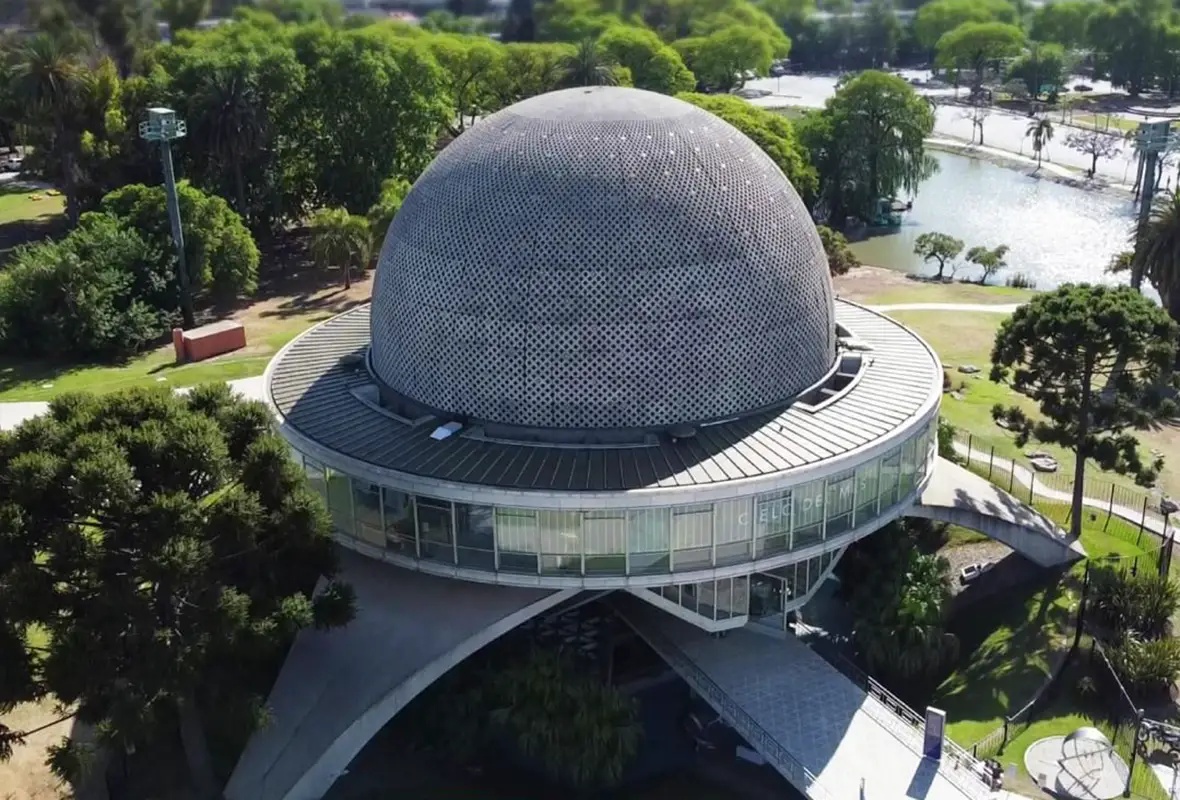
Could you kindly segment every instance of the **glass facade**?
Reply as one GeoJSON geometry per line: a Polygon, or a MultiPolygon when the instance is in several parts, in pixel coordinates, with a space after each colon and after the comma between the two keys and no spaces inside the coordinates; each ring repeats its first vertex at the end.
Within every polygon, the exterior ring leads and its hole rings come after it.
{"type": "MultiPolygon", "coordinates": [[[[566,511],[484,506],[411,495],[345,475],[299,454],[311,486],[324,497],[337,532],[357,540],[404,556],[480,570],[539,575],[595,576],[667,574],[744,563],[823,544],[893,509],[922,482],[937,451],[935,420],[904,443],[858,468],[783,490],[740,499],[650,509],[566,511]]],[[[791,575],[778,590],[788,602],[809,579],[791,575]]],[[[730,608],[725,602],[709,600],[709,608],[730,608]]]]}

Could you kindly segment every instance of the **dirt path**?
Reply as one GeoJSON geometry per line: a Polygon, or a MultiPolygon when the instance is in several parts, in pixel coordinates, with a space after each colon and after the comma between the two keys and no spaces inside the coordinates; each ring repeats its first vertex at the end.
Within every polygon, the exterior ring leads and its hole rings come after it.
{"type": "MultiPolygon", "coordinates": [[[[78,797],[70,787],[61,785],[45,764],[48,747],[74,734],[75,724],[74,720],[65,720],[29,736],[25,744],[15,746],[12,758],[6,762],[0,762],[0,800],[61,800],[78,797]]],[[[53,701],[48,700],[38,703],[22,704],[8,714],[0,716],[0,722],[14,730],[32,730],[51,723],[60,717],[53,701]]]]}

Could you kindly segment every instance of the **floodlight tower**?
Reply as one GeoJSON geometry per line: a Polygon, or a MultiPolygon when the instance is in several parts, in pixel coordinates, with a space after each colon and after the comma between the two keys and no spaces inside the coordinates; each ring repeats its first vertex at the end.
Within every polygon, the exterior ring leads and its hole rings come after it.
{"type": "MultiPolygon", "coordinates": [[[[1137,222],[1136,251],[1142,244],[1142,232],[1149,219],[1153,200],[1156,181],[1155,174],[1160,155],[1167,147],[1171,139],[1170,121],[1144,122],[1139,124],[1137,134],[1139,151],[1144,154],[1144,167],[1141,185],[1140,205],[1137,222]]],[[[1141,288],[1143,277],[1143,266],[1140,259],[1135,259],[1132,265],[1131,286],[1137,290],[1141,288]]]]}
{"type": "Polygon", "coordinates": [[[150,142],[158,142],[160,146],[164,177],[168,212],[171,230],[178,257],[178,280],[184,327],[191,328],[194,324],[194,316],[186,262],[182,227],[170,143],[186,135],[186,122],[177,119],[175,111],[162,107],[148,108],[148,119],[140,123],[139,130],[141,137],[150,142]]]}

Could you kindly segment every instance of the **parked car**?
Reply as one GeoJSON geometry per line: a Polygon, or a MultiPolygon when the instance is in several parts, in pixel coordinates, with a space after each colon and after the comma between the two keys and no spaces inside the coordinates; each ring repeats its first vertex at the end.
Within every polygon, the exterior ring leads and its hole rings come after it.
{"type": "Polygon", "coordinates": [[[994,562],[990,561],[978,562],[966,565],[960,571],[960,580],[962,584],[969,584],[988,571],[994,566],[994,562]]]}

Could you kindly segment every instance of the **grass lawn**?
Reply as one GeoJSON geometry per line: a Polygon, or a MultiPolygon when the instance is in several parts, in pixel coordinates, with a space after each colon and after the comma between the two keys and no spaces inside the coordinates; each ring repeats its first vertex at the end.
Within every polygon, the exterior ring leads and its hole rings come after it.
{"type": "Polygon", "coordinates": [[[31,191],[7,191],[0,186],[0,225],[14,222],[31,221],[58,215],[64,212],[64,198],[59,194],[47,194],[45,190],[31,191]]]}
{"type": "MultiPolygon", "coordinates": [[[[956,389],[960,389],[963,397],[958,401],[945,394],[940,412],[964,434],[971,434],[974,444],[984,454],[994,447],[996,456],[1024,464],[1025,460],[1012,435],[995,425],[991,417],[991,407],[997,403],[1021,405],[1027,412],[1035,412],[1036,404],[1027,398],[989,380],[990,352],[996,331],[1004,318],[1002,314],[983,312],[899,311],[889,315],[913,329],[927,341],[939,355],[956,389]],[[977,366],[982,371],[974,376],[957,372],[957,367],[966,364],[977,366]]],[[[1180,458],[1180,427],[1163,426],[1156,430],[1137,432],[1144,450],[1158,449],[1165,454],[1165,465],[1158,486],[1169,495],[1180,495],[1180,473],[1175,459],[1180,458]]],[[[1103,497],[1111,482],[1140,496],[1146,491],[1129,477],[1101,471],[1092,465],[1087,471],[1087,495],[1103,497]]],[[[1051,485],[1065,489],[1072,474],[1074,460],[1072,453],[1056,446],[1033,442],[1027,446],[1051,453],[1059,462],[1058,477],[1043,478],[1051,485]]]]}
{"type": "Polygon", "coordinates": [[[1027,302],[1033,295],[1035,291],[1002,286],[984,286],[963,283],[945,284],[908,281],[914,285],[895,289],[886,289],[875,293],[863,302],[876,305],[927,303],[1002,304],[1027,302]]]}
{"type": "Polygon", "coordinates": [[[951,630],[959,637],[961,665],[938,688],[932,704],[948,712],[948,735],[967,748],[1002,724],[1003,717],[1029,702],[1069,644],[1081,588],[1075,572],[1050,575],[1046,580],[1018,586],[986,603],[969,607],[955,618],[951,630]]]}

